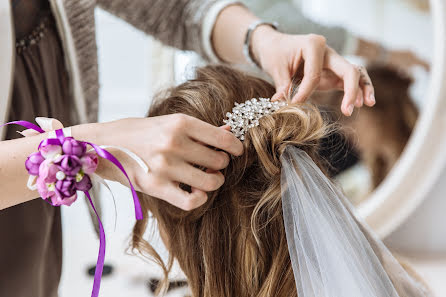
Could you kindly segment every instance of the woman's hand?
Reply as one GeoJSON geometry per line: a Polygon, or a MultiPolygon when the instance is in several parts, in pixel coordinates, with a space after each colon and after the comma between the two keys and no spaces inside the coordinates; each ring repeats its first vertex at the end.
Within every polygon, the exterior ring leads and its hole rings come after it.
{"type": "MultiPolygon", "coordinates": [[[[229,154],[239,156],[243,151],[243,145],[232,133],[223,128],[216,127],[192,117],[180,114],[140,119],[127,119],[101,124],[98,134],[111,137],[94,140],[99,144],[119,146],[129,149],[143,159],[149,167],[149,174],[145,173],[134,160],[118,150],[109,149],[122,163],[136,189],[144,193],[164,200],[184,210],[190,210],[200,206],[207,201],[207,192],[217,190],[224,182],[224,177],[219,170],[224,169],[229,163],[229,154]],[[192,192],[190,193],[179,188],[180,183],[191,186],[192,192]],[[207,168],[205,172],[193,165],[197,165],[207,168]],[[222,149],[222,151],[218,151],[212,148],[222,149]]],[[[120,182],[126,185],[128,183],[123,174],[106,160],[101,160],[97,173],[104,178],[120,182]]],[[[77,138],[75,130],[72,134],[77,138]]]]}
{"type": "Polygon", "coordinates": [[[275,83],[277,92],[272,100],[278,100],[286,96],[294,77],[303,78],[297,94],[292,98],[292,102],[303,102],[316,90],[341,89],[345,92],[341,107],[342,112],[348,116],[352,114],[354,107],[360,107],[364,104],[371,106],[375,105],[374,88],[365,68],[356,66],[350,63],[326,45],[326,41],[323,36],[315,35],[291,35],[280,33],[269,26],[265,25],[257,28],[252,34],[252,50],[255,57],[264,71],[271,75],[275,83]]]}

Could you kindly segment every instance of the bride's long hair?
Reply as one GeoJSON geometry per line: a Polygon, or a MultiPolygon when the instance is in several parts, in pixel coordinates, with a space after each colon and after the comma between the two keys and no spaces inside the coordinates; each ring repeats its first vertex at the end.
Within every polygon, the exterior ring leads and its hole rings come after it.
{"type": "MultiPolygon", "coordinates": [[[[199,208],[189,212],[181,210],[159,199],[139,194],[145,218],[134,225],[132,246],[135,251],[156,261],[164,271],[166,283],[173,259],[177,259],[188,280],[193,297],[271,297],[298,297],[289,253],[282,209],[281,176],[281,156],[290,145],[304,151],[323,172],[327,164],[319,154],[321,140],[337,130],[332,127],[317,108],[309,104],[298,104],[285,107],[276,112],[261,119],[259,126],[248,131],[243,142],[245,150],[243,156],[232,158],[227,168],[223,170],[226,182],[219,190],[209,193],[207,202],[199,208]],[[153,215],[169,253],[169,259],[166,264],[157,252],[143,237],[149,222],[148,215],[150,211],[153,215]]],[[[265,81],[224,66],[209,66],[197,69],[195,78],[169,90],[155,99],[148,116],[157,116],[175,113],[184,113],[216,126],[221,126],[226,113],[231,110],[236,102],[241,103],[251,98],[270,97],[275,93],[274,87],[265,81]]],[[[392,281],[398,281],[399,264],[385,262],[385,269],[393,272],[392,281]]],[[[376,248],[376,244],[364,229],[368,241],[376,248]]],[[[379,244],[376,253],[381,253],[379,244]]]]}
{"type": "MultiPolygon", "coordinates": [[[[241,297],[264,296],[291,297],[297,295],[286,239],[282,214],[280,173],[281,169],[280,157],[288,143],[303,149],[317,164],[321,161],[318,155],[319,140],[327,134],[328,128],[319,111],[310,104],[289,106],[261,119],[258,127],[250,129],[243,142],[245,151],[241,157],[233,158],[224,172],[225,182],[220,189],[209,194],[209,199],[202,207],[189,212],[183,211],[161,200],[141,194],[141,204],[145,212],[150,211],[157,222],[171,257],[177,259],[187,278],[194,297],[235,296],[241,297]]],[[[149,117],[177,113],[184,113],[216,126],[221,126],[226,112],[230,111],[236,102],[240,103],[252,98],[271,97],[276,91],[269,83],[224,66],[209,66],[197,69],[196,78],[171,89],[154,102],[149,112],[149,117]]],[[[136,250],[153,258],[168,272],[171,263],[163,263],[159,255],[143,237],[148,221],[147,217],[134,226],[132,245],[136,250]]]]}

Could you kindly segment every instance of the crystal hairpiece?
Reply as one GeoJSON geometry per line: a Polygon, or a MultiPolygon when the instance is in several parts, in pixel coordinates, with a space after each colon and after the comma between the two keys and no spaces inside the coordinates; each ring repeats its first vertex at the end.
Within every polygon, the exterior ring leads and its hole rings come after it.
{"type": "Polygon", "coordinates": [[[251,128],[258,126],[260,118],[265,116],[271,114],[287,104],[287,103],[283,101],[279,101],[271,102],[269,98],[254,98],[244,102],[240,104],[236,102],[231,114],[229,111],[226,115],[227,119],[223,122],[231,127],[231,132],[235,134],[235,136],[241,140],[245,140],[244,134],[251,128]]]}

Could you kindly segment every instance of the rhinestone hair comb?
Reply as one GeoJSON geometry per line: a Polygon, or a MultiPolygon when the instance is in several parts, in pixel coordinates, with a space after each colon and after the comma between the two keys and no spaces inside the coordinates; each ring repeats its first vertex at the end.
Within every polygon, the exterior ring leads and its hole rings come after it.
{"type": "Polygon", "coordinates": [[[251,128],[258,126],[260,118],[273,113],[282,107],[287,105],[287,103],[283,101],[279,101],[271,102],[269,98],[253,98],[240,104],[236,103],[231,112],[226,113],[227,120],[226,118],[223,122],[231,127],[231,132],[235,134],[236,137],[243,141],[245,138],[245,133],[251,128]]]}

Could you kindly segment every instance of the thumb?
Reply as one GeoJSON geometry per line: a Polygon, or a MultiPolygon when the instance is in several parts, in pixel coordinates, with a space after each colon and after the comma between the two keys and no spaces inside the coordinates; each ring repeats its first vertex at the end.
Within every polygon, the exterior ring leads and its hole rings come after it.
{"type": "Polygon", "coordinates": [[[231,127],[230,126],[226,124],[227,125],[220,126],[219,128],[229,131],[231,131],[231,127]]]}
{"type": "Polygon", "coordinates": [[[39,117],[38,116],[35,120],[42,129],[47,132],[50,131],[64,128],[63,124],[58,120],[53,118],[39,117]]]}
{"type": "Polygon", "coordinates": [[[291,79],[290,74],[285,71],[282,71],[272,75],[276,89],[276,93],[274,95],[271,99],[273,101],[277,101],[282,99],[286,99],[288,91],[290,87],[291,83],[291,79]]]}

